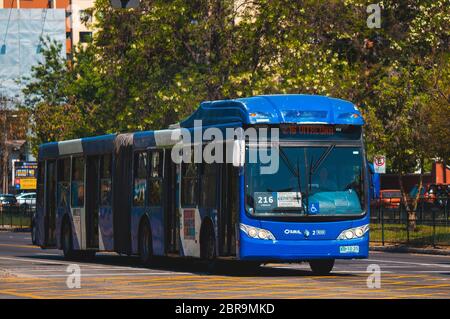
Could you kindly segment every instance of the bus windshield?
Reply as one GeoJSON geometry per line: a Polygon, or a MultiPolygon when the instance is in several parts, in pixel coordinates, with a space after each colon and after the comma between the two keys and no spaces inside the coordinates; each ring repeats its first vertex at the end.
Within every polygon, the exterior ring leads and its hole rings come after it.
{"type": "Polygon", "coordinates": [[[340,147],[330,144],[329,146],[287,147],[279,146],[279,169],[273,174],[261,174],[261,168],[266,165],[259,162],[253,163],[249,161],[259,150],[255,147],[247,147],[246,154],[245,180],[246,208],[251,215],[264,216],[327,216],[360,215],[364,212],[363,154],[361,147],[340,147]]]}

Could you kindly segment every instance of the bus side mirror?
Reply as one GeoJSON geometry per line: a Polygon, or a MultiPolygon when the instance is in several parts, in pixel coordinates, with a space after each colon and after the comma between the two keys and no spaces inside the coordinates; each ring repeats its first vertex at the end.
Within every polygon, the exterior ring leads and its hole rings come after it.
{"type": "Polygon", "coordinates": [[[236,167],[243,167],[243,166],[245,162],[245,141],[243,140],[235,140],[233,146],[233,166],[236,167]]]}
{"type": "Polygon", "coordinates": [[[380,181],[380,177],[378,173],[376,173],[374,168],[373,163],[368,162],[369,178],[369,186],[370,196],[371,200],[379,198],[380,181]]]}
{"type": "Polygon", "coordinates": [[[368,168],[371,175],[374,175],[375,173],[374,167],[372,163],[368,163],[368,168]]]}

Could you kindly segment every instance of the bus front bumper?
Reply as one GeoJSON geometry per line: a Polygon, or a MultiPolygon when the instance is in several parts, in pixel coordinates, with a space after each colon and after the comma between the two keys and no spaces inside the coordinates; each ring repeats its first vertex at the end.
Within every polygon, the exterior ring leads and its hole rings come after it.
{"type": "Polygon", "coordinates": [[[368,258],[369,244],[369,239],[367,234],[364,237],[350,240],[281,240],[277,241],[256,239],[250,238],[247,236],[241,236],[240,241],[240,252],[239,259],[244,260],[251,260],[264,262],[285,261],[304,261],[314,259],[359,259],[368,258]]]}

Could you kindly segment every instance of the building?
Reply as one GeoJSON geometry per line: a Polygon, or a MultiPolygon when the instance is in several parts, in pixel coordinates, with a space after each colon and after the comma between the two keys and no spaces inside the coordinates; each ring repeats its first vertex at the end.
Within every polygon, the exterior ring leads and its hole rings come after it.
{"type": "MultiPolygon", "coordinates": [[[[450,184],[450,166],[447,165],[441,162],[434,162],[432,168],[431,172],[424,173],[422,181],[424,185],[433,184],[450,184]]],[[[380,174],[381,189],[400,189],[399,177],[398,174],[380,174]]],[[[419,181],[420,174],[415,173],[413,174],[407,174],[403,175],[402,181],[406,191],[408,192],[416,185],[418,185],[419,181]]]]}
{"type": "Polygon", "coordinates": [[[0,9],[0,94],[20,101],[22,97],[22,90],[24,83],[23,78],[30,75],[32,66],[43,59],[40,53],[42,43],[39,38],[48,36],[51,38],[62,43],[65,51],[65,11],[61,9],[0,9]]]}
{"type": "Polygon", "coordinates": [[[89,26],[92,21],[92,17],[85,10],[94,6],[94,0],[0,0],[0,9],[6,9],[10,8],[19,9],[63,9],[65,12],[65,26],[66,38],[65,42],[66,54],[70,58],[74,47],[80,42],[88,42],[92,37],[92,31],[89,26]]]}
{"type": "Polygon", "coordinates": [[[93,19],[92,15],[86,10],[94,6],[94,0],[71,0],[71,12],[70,16],[71,18],[70,22],[71,28],[71,36],[72,42],[74,47],[81,43],[87,43],[92,39],[93,31],[92,25],[93,19]]]}
{"type": "Polygon", "coordinates": [[[72,57],[73,48],[80,42],[88,42],[92,37],[92,32],[88,27],[92,18],[85,10],[93,5],[93,0],[0,0],[0,93],[5,96],[13,97],[20,100],[23,84],[22,79],[30,74],[31,66],[42,60],[40,38],[49,37],[63,44],[63,51],[68,59],[72,57]],[[88,22],[88,26],[84,22],[88,22]]]}

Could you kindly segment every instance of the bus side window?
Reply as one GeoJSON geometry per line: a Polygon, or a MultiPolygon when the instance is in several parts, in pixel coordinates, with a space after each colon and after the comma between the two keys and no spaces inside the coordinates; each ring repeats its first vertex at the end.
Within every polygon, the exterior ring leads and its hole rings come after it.
{"type": "Polygon", "coordinates": [[[112,191],[111,186],[111,156],[112,155],[109,154],[101,156],[100,161],[100,206],[104,207],[111,206],[111,195],[112,191]]]}
{"type": "Polygon", "coordinates": [[[162,172],[163,164],[162,151],[154,151],[150,152],[151,164],[150,168],[149,185],[149,206],[161,206],[162,177],[162,172]]]}
{"type": "Polygon", "coordinates": [[[57,168],[58,172],[57,176],[58,180],[57,185],[57,207],[68,207],[69,202],[70,190],[69,185],[70,187],[70,158],[66,158],[62,159],[57,159],[57,168]]]}
{"type": "Polygon", "coordinates": [[[134,156],[134,175],[133,173],[134,178],[133,201],[133,206],[145,206],[145,201],[147,189],[147,182],[148,160],[148,156],[147,152],[137,152],[134,156]]]}
{"type": "Polygon", "coordinates": [[[71,208],[80,207],[84,207],[84,179],[85,161],[83,157],[74,157],[72,160],[72,171],[71,194],[71,208]]]}
{"type": "Polygon", "coordinates": [[[196,206],[198,203],[198,165],[192,162],[190,163],[182,163],[181,199],[181,204],[184,206],[196,206]]]}
{"type": "Polygon", "coordinates": [[[218,181],[217,179],[218,173],[217,164],[213,163],[209,164],[204,163],[202,169],[200,181],[201,185],[200,187],[201,191],[201,207],[210,208],[216,208],[217,185],[218,181]]]}

